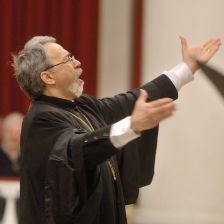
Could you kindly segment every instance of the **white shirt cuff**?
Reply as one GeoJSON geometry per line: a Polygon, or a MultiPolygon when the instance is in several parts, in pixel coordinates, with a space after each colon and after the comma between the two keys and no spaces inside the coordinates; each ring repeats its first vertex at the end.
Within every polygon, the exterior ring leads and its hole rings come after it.
{"type": "Polygon", "coordinates": [[[173,83],[177,90],[178,91],[180,90],[182,86],[193,80],[194,77],[193,76],[192,72],[186,63],[182,62],[180,63],[170,70],[168,71],[164,71],[163,74],[167,75],[169,78],[173,83]]]}
{"type": "Polygon", "coordinates": [[[139,137],[140,135],[141,134],[136,134],[131,128],[131,117],[129,116],[117,122],[111,126],[110,135],[110,140],[112,143],[116,148],[120,148],[127,144],[129,142],[139,137]]]}

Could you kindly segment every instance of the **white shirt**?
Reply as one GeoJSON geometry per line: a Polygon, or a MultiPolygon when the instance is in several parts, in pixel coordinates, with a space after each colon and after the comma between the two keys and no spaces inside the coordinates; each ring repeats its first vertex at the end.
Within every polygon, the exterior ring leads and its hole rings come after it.
{"type": "MultiPolygon", "coordinates": [[[[140,135],[135,133],[131,128],[131,117],[129,116],[115,123],[111,126],[110,135],[110,140],[112,143],[116,148],[120,148],[127,144],[129,142],[139,137],[140,135]]],[[[181,62],[169,71],[165,71],[161,74],[165,74],[172,82],[178,91],[180,90],[182,86],[193,80],[193,76],[192,72],[186,63],[182,62],[181,62]]]]}

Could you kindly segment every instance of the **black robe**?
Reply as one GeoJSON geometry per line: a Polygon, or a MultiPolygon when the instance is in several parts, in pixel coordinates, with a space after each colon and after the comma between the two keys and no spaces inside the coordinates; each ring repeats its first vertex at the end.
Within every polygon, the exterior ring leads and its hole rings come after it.
{"type": "MultiPolygon", "coordinates": [[[[20,223],[25,224],[54,224],[126,224],[125,204],[135,203],[138,195],[139,188],[150,184],[153,176],[157,141],[158,127],[152,129],[142,133],[141,137],[128,144],[121,150],[116,149],[109,140],[110,128],[112,124],[127,116],[131,115],[135,102],[139,94],[139,88],[131,91],[108,98],[98,100],[85,94],[73,102],[52,97],[42,96],[33,101],[25,118],[23,124],[21,138],[21,200],[20,223]],[[86,116],[96,131],[90,132],[86,126],[74,116],[80,116],[84,121],[86,116]],[[111,170],[115,170],[115,181],[111,170]],[[113,169],[108,165],[108,159],[112,165],[113,169]]],[[[151,100],[166,97],[176,99],[178,94],[173,84],[166,75],[162,75],[142,87],[148,92],[151,100]]]]}

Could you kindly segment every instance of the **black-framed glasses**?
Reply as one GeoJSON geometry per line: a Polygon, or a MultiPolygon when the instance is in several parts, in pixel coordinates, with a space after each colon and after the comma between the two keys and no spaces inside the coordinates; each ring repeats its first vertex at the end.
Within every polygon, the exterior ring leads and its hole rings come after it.
{"type": "Polygon", "coordinates": [[[63,61],[59,63],[53,65],[49,65],[45,70],[48,70],[56,66],[70,62],[73,62],[75,58],[72,54],[68,54],[70,55],[66,56],[66,59],[63,61]]]}

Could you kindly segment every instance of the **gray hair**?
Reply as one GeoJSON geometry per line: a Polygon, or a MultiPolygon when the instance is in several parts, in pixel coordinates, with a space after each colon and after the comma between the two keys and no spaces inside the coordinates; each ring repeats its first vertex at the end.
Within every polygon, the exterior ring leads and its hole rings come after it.
{"type": "Polygon", "coordinates": [[[47,43],[55,43],[56,39],[52,37],[48,36],[35,36],[27,42],[22,50],[17,55],[13,55],[13,61],[12,65],[14,68],[16,78],[18,83],[20,87],[29,97],[34,98],[38,97],[43,93],[45,86],[43,82],[40,77],[40,73],[46,69],[51,64],[44,50],[43,45],[47,43]]]}

